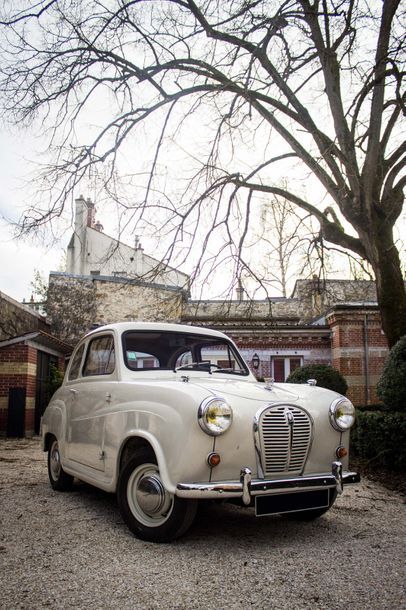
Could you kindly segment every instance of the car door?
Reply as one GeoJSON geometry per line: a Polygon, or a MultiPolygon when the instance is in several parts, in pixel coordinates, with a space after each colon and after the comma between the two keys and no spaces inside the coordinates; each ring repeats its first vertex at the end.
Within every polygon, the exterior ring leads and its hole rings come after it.
{"type": "Polygon", "coordinates": [[[91,338],[86,349],[80,376],[70,387],[70,403],[68,407],[68,437],[67,447],[69,459],[103,472],[105,466],[104,441],[105,422],[111,398],[111,383],[115,378],[115,371],[116,367],[114,338],[112,334],[103,334],[91,338]]]}

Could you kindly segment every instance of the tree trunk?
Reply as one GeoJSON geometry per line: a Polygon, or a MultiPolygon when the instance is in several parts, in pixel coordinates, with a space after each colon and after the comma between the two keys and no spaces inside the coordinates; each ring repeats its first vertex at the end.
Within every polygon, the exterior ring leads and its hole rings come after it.
{"type": "Polygon", "coordinates": [[[366,249],[369,261],[373,268],[375,274],[378,304],[380,309],[382,326],[390,348],[406,333],[406,295],[405,282],[402,275],[398,251],[393,240],[392,227],[385,227],[383,223],[369,234],[365,233],[361,238],[366,249]]]}

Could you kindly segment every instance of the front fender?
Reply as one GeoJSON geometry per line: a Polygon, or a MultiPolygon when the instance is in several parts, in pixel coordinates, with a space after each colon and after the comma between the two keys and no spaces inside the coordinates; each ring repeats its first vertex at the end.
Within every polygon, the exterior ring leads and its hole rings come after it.
{"type": "Polygon", "coordinates": [[[140,438],[151,446],[155,454],[159,468],[162,481],[166,489],[171,492],[175,492],[176,486],[181,480],[207,480],[210,474],[210,469],[207,462],[207,457],[213,448],[213,438],[202,431],[197,421],[197,410],[193,406],[186,412],[179,413],[179,409],[164,404],[151,402],[142,404],[142,408],[133,402],[119,405],[116,411],[108,415],[106,419],[104,448],[106,455],[106,473],[109,478],[114,481],[114,488],[117,484],[122,451],[129,439],[140,438]]]}
{"type": "Polygon", "coordinates": [[[55,400],[49,404],[44,413],[41,423],[41,444],[43,452],[47,450],[47,444],[46,440],[48,435],[51,434],[58,439],[61,452],[63,451],[65,442],[64,431],[66,427],[66,408],[64,402],[60,400],[55,400]]]}
{"type": "Polygon", "coordinates": [[[116,478],[118,483],[120,467],[124,450],[130,442],[131,450],[135,450],[138,446],[145,446],[145,444],[151,447],[155,455],[160,473],[160,477],[165,488],[173,494],[176,486],[172,480],[167,465],[167,461],[163,451],[162,446],[156,437],[148,431],[140,429],[133,429],[128,431],[128,436],[124,439],[117,456],[116,465],[116,478]]]}

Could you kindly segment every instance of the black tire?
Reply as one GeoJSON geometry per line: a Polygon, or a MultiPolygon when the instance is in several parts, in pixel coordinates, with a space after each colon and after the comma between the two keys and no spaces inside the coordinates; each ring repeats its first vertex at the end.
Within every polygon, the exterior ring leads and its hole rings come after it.
{"type": "Polygon", "coordinates": [[[328,507],[317,509],[313,509],[301,511],[294,513],[287,513],[282,515],[292,520],[301,521],[311,521],[317,519],[326,513],[333,505],[336,499],[337,495],[337,491],[335,489],[332,494],[332,498],[328,507]]]}
{"type": "Polygon", "coordinates": [[[48,453],[48,473],[50,482],[53,489],[57,491],[67,491],[71,489],[73,483],[74,477],[64,471],[61,465],[59,447],[57,439],[53,437],[50,443],[48,453]]]}
{"type": "Polygon", "coordinates": [[[147,541],[161,543],[169,542],[181,536],[193,523],[197,508],[197,501],[178,498],[165,490],[160,478],[156,458],[152,450],[143,448],[135,452],[120,472],[117,490],[118,503],[122,517],[129,528],[137,538],[147,541]]]}

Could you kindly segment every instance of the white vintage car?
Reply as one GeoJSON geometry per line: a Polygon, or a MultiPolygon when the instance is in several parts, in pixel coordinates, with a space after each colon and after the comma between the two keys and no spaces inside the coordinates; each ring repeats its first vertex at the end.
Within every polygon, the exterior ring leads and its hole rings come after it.
{"type": "Polygon", "coordinates": [[[193,522],[198,502],[206,500],[231,501],[242,506],[254,506],[257,516],[286,513],[297,518],[311,519],[320,516],[330,508],[345,484],[359,481],[358,473],[348,472],[349,430],[354,421],[354,406],[344,396],[310,385],[258,383],[233,343],[224,333],[190,326],[152,323],[118,323],[96,329],[82,339],[73,353],[62,385],[53,396],[42,418],[42,449],[48,452],[48,471],[52,488],[62,491],[69,489],[75,477],[109,492],[115,492],[124,521],[137,537],[148,541],[168,542],[183,534],[193,522]]]}

